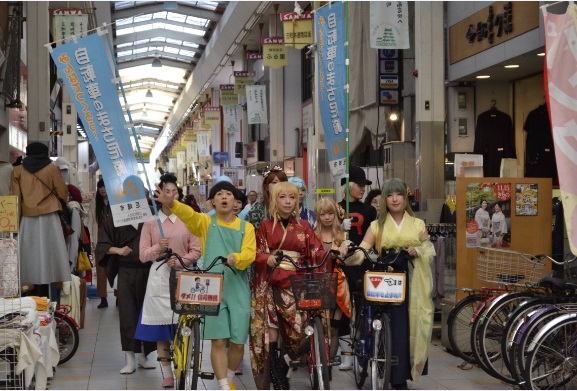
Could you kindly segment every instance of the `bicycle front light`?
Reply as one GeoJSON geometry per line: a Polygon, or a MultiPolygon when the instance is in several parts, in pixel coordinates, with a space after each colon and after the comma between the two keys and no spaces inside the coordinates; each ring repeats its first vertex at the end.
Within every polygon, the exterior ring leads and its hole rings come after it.
{"type": "Polygon", "coordinates": [[[312,326],[309,325],[305,327],[304,331],[307,336],[312,336],[314,334],[314,330],[312,326]]]}
{"type": "Polygon", "coordinates": [[[375,319],[374,321],[373,319],[372,325],[373,329],[378,331],[382,329],[382,323],[379,319],[375,319]]]}
{"type": "Polygon", "coordinates": [[[180,334],[184,337],[189,337],[191,335],[192,331],[190,327],[186,326],[185,326],[181,328],[181,330],[180,334]]]}

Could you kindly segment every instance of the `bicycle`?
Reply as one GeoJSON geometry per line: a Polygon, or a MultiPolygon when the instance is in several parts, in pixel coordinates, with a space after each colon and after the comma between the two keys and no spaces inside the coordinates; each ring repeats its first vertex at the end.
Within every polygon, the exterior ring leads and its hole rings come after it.
{"type": "Polygon", "coordinates": [[[322,320],[326,310],[335,309],[338,277],[334,272],[315,273],[311,272],[323,266],[328,258],[329,254],[339,255],[338,250],[331,250],[326,252],[320,264],[310,266],[304,259],[305,265],[301,266],[289,256],[280,251],[276,251],[277,266],[284,259],[290,262],[296,269],[305,271],[305,273],[291,275],[289,278],[295,301],[296,310],[307,313],[307,323],[303,328],[305,334],[309,340],[310,348],[306,354],[306,358],[310,381],[313,389],[330,390],[329,369],[329,350],[327,344],[327,339],[322,320]]]}
{"type": "Polygon", "coordinates": [[[356,384],[359,389],[363,387],[370,367],[372,389],[380,390],[389,388],[391,373],[391,368],[393,364],[391,326],[388,310],[390,306],[403,303],[405,299],[406,273],[393,273],[395,265],[408,261],[409,255],[405,249],[389,254],[383,258],[373,260],[365,249],[359,246],[354,246],[349,249],[354,253],[357,249],[362,251],[369,263],[369,270],[364,271],[363,284],[363,292],[353,291],[353,322],[352,332],[353,368],[356,384]]]}
{"type": "Polygon", "coordinates": [[[68,315],[72,309],[70,305],[58,304],[54,310],[55,332],[55,336],[58,346],[60,357],[58,365],[62,364],[70,360],[75,354],[79,345],[79,339],[78,324],[73,318],[68,315]]]}
{"type": "Polygon", "coordinates": [[[155,262],[160,262],[159,267],[173,257],[177,259],[183,270],[171,269],[169,283],[171,308],[179,317],[176,331],[170,347],[170,360],[173,364],[176,383],[179,390],[196,390],[199,377],[203,379],[212,380],[215,375],[211,372],[200,372],[201,366],[202,346],[200,340],[200,325],[204,316],[218,316],[220,306],[222,285],[224,280],[224,273],[208,273],[219,261],[236,273],[227,263],[227,258],[220,256],[215,258],[207,268],[201,269],[195,264],[190,268],[185,265],[181,257],[168,248],[163,255],[157,258],[155,262]],[[190,287],[200,275],[206,282],[203,292],[196,294],[190,287]],[[213,289],[209,289],[208,285],[212,285],[213,289]]]}

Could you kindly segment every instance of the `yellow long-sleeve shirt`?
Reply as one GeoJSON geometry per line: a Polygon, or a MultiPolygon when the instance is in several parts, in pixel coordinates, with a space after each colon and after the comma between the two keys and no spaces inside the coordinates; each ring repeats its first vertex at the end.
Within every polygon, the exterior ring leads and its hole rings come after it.
{"type": "MultiPolygon", "coordinates": [[[[174,206],[170,209],[177,217],[183,221],[192,234],[200,238],[202,256],[204,257],[205,249],[207,245],[206,240],[209,227],[211,223],[211,216],[201,213],[196,212],[188,206],[177,201],[174,201],[174,206]]],[[[256,242],[254,226],[250,223],[246,222],[244,235],[240,253],[233,253],[236,261],[235,267],[239,270],[245,270],[248,266],[254,262],[256,254],[256,242]]],[[[232,222],[228,223],[216,217],[217,224],[231,229],[240,230],[241,219],[237,218],[232,222]]],[[[204,260],[209,262],[213,260],[204,260]]],[[[229,254],[222,254],[224,256],[229,254]]]]}

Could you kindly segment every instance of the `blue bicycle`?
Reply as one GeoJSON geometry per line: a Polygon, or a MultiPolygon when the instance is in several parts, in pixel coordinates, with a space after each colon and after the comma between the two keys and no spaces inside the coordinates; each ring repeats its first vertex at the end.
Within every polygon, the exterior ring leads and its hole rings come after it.
{"type": "Polygon", "coordinates": [[[359,250],[365,254],[362,287],[358,279],[350,286],[353,293],[353,308],[351,338],[352,342],[353,368],[356,386],[361,390],[370,371],[372,390],[381,390],[389,388],[391,375],[391,366],[395,364],[396,358],[392,356],[391,326],[388,308],[393,305],[404,303],[405,295],[406,273],[394,273],[395,267],[401,263],[408,261],[409,256],[405,249],[375,260],[370,257],[366,250],[361,247],[353,246],[350,253],[359,250]]]}

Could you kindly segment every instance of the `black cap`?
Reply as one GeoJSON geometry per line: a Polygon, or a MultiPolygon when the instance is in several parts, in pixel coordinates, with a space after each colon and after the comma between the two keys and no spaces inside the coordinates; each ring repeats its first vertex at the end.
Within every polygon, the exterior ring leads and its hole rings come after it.
{"type": "Polygon", "coordinates": [[[214,199],[214,197],[219,191],[224,190],[231,192],[232,194],[236,196],[237,189],[234,186],[234,185],[226,181],[221,181],[212,187],[209,193],[209,199],[214,199]]]}
{"type": "MultiPolygon", "coordinates": [[[[364,171],[361,167],[351,165],[349,168],[349,182],[353,182],[359,185],[371,185],[372,181],[366,179],[366,176],[364,171]]],[[[341,178],[341,185],[344,185],[346,182],[346,178],[341,178]]]]}

